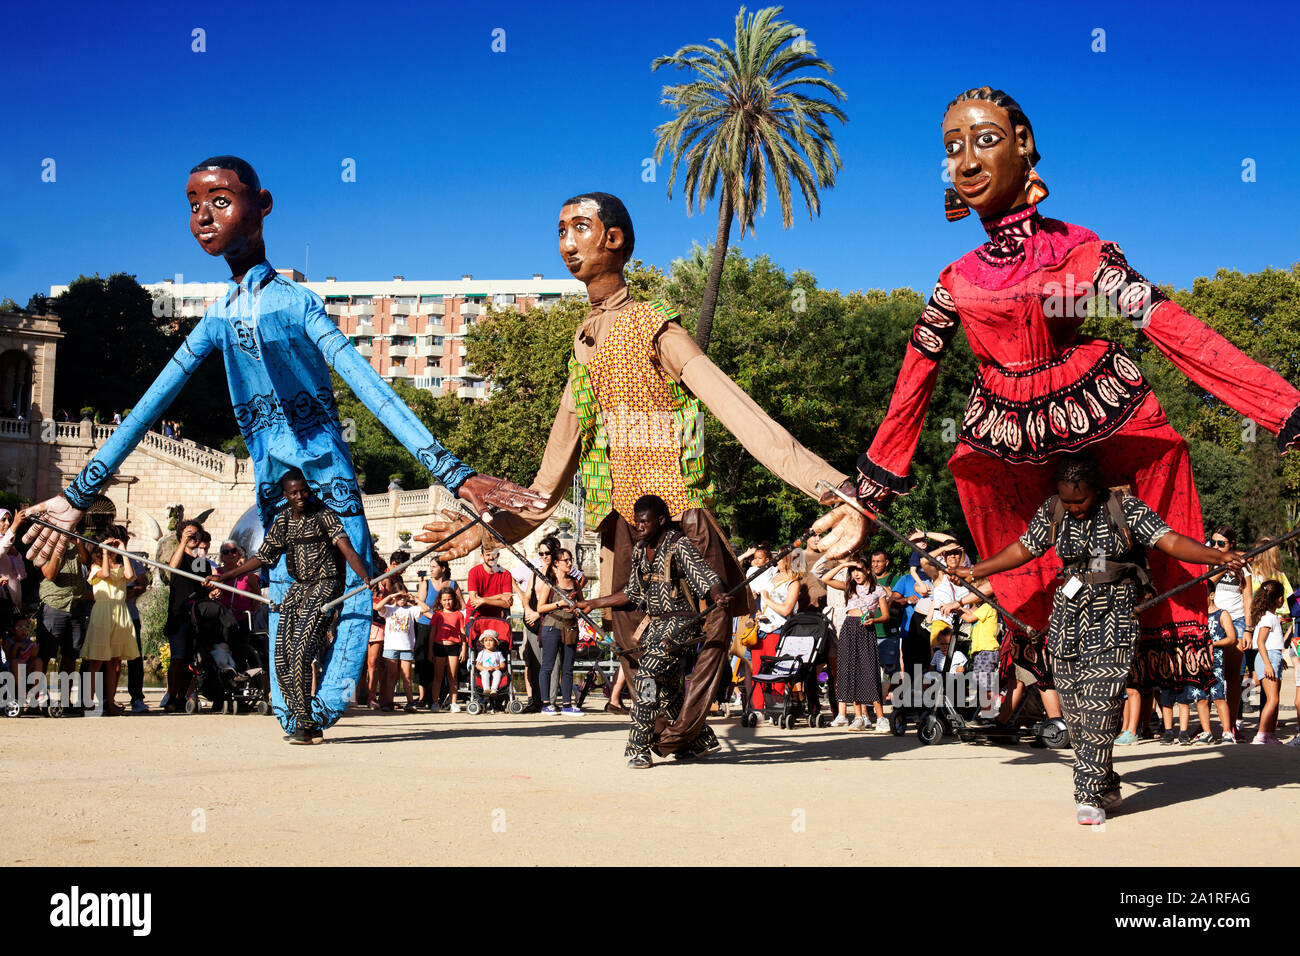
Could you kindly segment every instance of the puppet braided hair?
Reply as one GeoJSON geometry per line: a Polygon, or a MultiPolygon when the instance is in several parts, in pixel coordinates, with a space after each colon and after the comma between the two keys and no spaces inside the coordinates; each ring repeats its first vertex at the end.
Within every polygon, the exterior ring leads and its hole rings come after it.
{"type": "MultiPolygon", "coordinates": [[[[1023,126],[1033,135],[1032,124],[1017,101],[1004,91],[986,86],[969,89],[960,94],[949,103],[944,112],[959,103],[969,101],[983,101],[988,102],[1005,110],[1014,125],[1023,126]]],[[[1029,156],[1030,166],[1037,166],[1041,157],[1036,147],[1029,156]]]]}
{"type": "Polygon", "coordinates": [[[1087,485],[1099,492],[1104,490],[1105,486],[1099,465],[1091,455],[1080,452],[1069,452],[1058,456],[1053,478],[1056,484],[1087,485]]]}

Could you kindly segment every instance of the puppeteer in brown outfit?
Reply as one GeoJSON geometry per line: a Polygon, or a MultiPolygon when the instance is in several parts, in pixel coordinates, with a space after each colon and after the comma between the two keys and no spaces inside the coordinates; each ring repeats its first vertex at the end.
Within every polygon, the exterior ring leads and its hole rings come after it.
{"type": "MultiPolygon", "coordinates": [[[[586,284],[593,309],[576,333],[566,386],[532,490],[549,499],[542,515],[500,515],[493,525],[512,542],[524,537],[551,514],[565,496],[579,468],[586,495],[586,520],[601,533],[601,595],[620,592],[628,582],[633,552],[632,505],[641,495],[652,494],[664,499],[683,532],[729,590],[743,580],[741,567],[709,508],[712,490],[703,448],[702,404],[763,464],[788,483],[815,498],[819,479],[838,486],[848,479],[804,447],[775,422],[698,348],[671,308],[660,302],[637,302],[629,297],[622,271],[635,242],[629,216],[618,198],[597,192],[566,201],[560,213],[560,251],[569,270],[586,284]]],[[[688,748],[703,730],[710,705],[717,693],[730,645],[731,615],[711,614],[706,620],[702,642],[683,707],[675,722],[658,725],[656,751],[666,755],[688,748]]],[[[643,613],[635,608],[610,612],[615,639],[621,649],[635,648],[643,613]]],[[[750,596],[746,588],[732,606],[732,613],[745,613],[750,596]]],[[[625,667],[636,670],[632,654],[624,657],[625,667]]]]}

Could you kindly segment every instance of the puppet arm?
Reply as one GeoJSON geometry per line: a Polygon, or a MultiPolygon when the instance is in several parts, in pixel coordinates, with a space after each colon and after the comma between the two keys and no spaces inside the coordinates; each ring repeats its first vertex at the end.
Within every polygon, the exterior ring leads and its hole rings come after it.
{"type": "Polygon", "coordinates": [[[1300,440],[1300,392],[1279,374],[1248,357],[1219,333],[1169,299],[1163,292],[1130,267],[1117,243],[1101,242],[1098,265],[1093,281],[1098,294],[1113,298],[1120,312],[1129,318],[1179,370],[1200,387],[1278,436],[1278,447],[1283,453],[1300,440]]]}
{"type": "MultiPolygon", "coordinates": [[[[67,530],[74,529],[96,494],[138,444],[148,429],[172,403],[190,377],[213,348],[208,331],[209,321],[206,313],[123,422],[95,454],[63,493],[26,509],[26,513],[43,515],[43,520],[67,530]]],[[[68,539],[52,529],[34,525],[23,538],[30,546],[27,557],[38,565],[61,553],[68,539]]]]}

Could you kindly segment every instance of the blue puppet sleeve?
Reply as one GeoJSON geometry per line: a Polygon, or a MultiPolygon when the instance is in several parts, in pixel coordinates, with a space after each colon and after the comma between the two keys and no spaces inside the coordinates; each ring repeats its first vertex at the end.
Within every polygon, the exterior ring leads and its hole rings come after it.
{"type": "Polygon", "coordinates": [[[190,377],[213,348],[209,332],[209,321],[206,314],[187,337],[154,382],[133,408],[131,412],[85,466],[63,495],[76,509],[85,510],[96,494],[133,450],[150,427],[173,402],[190,377]]]}
{"type": "Polygon", "coordinates": [[[433,478],[453,493],[476,472],[444,448],[327,316],[319,300],[314,297],[305,318],[305,326],[329,364],[344,380],[363,403],[415,458],[432,473],[433,478]]]}

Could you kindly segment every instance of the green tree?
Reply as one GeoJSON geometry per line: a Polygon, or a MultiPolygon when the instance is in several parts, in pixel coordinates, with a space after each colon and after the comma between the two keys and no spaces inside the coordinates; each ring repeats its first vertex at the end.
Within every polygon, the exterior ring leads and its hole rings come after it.
{"type": "Polygon", "coordinates": [[[766,210],[769,171],[774,179],[785,229],[793,225],[792,183],[798,185],[811,218],[820,212],[819,188],[831,188],[842,165],[827,118],[847,122],[847,116],[834,103],[803,91],[823,91],[841,103],[845,94],[824,76],[806,75],[805,69],[833,73],[832,66],[817,56],[801,30],[789,22],[775,19],[783,8],[770,6],[748,16],[743,6],[735,18],[734,49],[718,38],[711,39],[712,47],[692,43],[651,62],[652,72],[669,65],[694,72],[702,78],[662,89],[662,103],[676,111],[673,119],[656,128],[655,162],[669,150],[674,156],[667,190],[670,198],[682,160],[686,162],[684,186],[688,212],[703,208],[716,192],[719,196],[718,222],[711,263],[698,311],[697,343],[708,352],[733,217],[738,221],[741,237],[754,231],[755,216],[766,210]]]}
{"type": "MultiPolygon", "coordinates": [[[[89,406],[102,410],[108,419],[113,412],[133,405],[162,370],[198,319],[177,320],[154,315],[154,299],[130,274],[118,273],[105,278],[80,276],[60,295],[48,301],[49,310],[58,315],[64,338],[58,346],[53,409],[74,410],[89,406]]],[[[164,417],[185,420],[187,437],[215,448],[238,433],[228,398],[228,388],[220,356],[214,353],[201,364],[164,417]]]]}
{"type": "Polygon", "coordinates": [[[12,298],[7,297],[0,301],[0,313],[12,313],[20,311],[20,307],[18,305],[12,298]]]}

